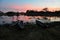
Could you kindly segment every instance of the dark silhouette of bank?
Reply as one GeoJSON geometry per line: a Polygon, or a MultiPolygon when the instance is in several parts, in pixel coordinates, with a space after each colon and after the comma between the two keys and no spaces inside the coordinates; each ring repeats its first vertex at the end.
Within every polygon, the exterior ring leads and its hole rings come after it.
{"type": "MultiPolygon", "coordinates": [[[[23,21],[20,21],[17,19],[17,21],[13,21],[12,24],[4,24],[4,25],[0,25],[0,40],[60,40],[60,21],[57,22],[51,22],[51,23],[42,23],[42,22],[36,21],[36,24],[31,24],[27,22],[26,24],[23,24],[23,21]],[[23,26],[24,25],[24,26],[23,26]],[[22,26],[23,26],[23,27],[22,26]]],[[[26,15],[26,16],[46,16],[47,17],[49,16],[49,17],[53,17],[54,16],[54,17],[60,17],[60,11],[54,11],[54,12],[48,11],[48,8],[44,8],[43,11],[34,11],[34,10],[28,10],[24,13],[24,12],[13,12],[12,10],[11,12],[6,12],[5,14],[4,12],[0,11],[0,18],[1,16],[9,16],[12,17],[12,16],[17,16],[17,18],[18,18],[19,15],[26,15]]]]}

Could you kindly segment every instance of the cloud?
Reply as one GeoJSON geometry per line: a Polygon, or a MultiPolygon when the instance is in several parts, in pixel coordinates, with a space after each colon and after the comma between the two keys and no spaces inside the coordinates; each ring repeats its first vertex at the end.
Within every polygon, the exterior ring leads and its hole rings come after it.
{"type": "MultiPolygon", "coordinates": [[[[25,5],[11,5],[11,6],[7,7],[8,8],[7,11],[12,11],[13,10],[13,11],[18,11],[21,12],[22,11],[22,12],[25,12],[26,10],[36,10],[39,11],[43,9],[43,7],[35,6],[30,4],[25,4],[25,5]]],[[[49,9],[49,11],[60,10],[60,8],[50,7],[48,9],[49,9]]],[[[3,8],[4,9],[4,8],[3,8]]],[[[6,8],[5,9],[6,9],[6,8]]],[[[5,10],[6,11],[6,10],[5,10]]]]}
{"type": "Polygon", "coordinates": [[[43,7],[39,7],[28,4],[20,6],[18,5],[14,5],[10,6],[10,8],[20,11],[32,10],[41,10],[42,8],[43,7]]]}

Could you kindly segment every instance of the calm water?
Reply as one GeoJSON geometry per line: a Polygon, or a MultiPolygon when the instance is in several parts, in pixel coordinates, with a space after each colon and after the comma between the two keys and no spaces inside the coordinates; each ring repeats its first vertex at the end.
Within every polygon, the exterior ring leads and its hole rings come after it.
{"type": "MultiPolygon", "coordinates": [[[[11,16],[13,17],[5,16],[0,16],[0,24],[11,23],[13,22],[11,21],[23,20],[25,22],[35,22],[35,20],[39,18],[40,19],[44,18],[40,16],[29,16],[19,15],[21,16],[16,17],[18,16],[11,16]]],[[[60,21],[60,17],[48,17],[47,18],[51,20],[49,21],[60,21]]]]}

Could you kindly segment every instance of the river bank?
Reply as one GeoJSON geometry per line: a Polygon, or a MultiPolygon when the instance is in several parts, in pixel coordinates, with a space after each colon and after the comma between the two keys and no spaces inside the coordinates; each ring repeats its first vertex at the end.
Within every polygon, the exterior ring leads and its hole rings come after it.
{"type": "Polygon", "coordinates": [[[4,26],[2,27],[1,25],[0,30],[0,40],[60,40],[60,24],[59,26],[57,25],[53,27],[47,28],[46,29],[40,28],[41,26],[38,27],[37,25],[33,24],[28,24],[27,26],[26,24],[24,29],[20,29],[19,27],[14,26],[10,26],[6,25],[8,26],[4,26]]]}

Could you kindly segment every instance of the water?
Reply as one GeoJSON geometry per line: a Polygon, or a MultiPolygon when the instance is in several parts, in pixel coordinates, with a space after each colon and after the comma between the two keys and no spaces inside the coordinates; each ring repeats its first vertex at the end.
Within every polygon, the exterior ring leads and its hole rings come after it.
{"type": "MultiPolygon", "coordinates": [[[[39,16],[29,16],[19,15],[21,16],[16,17],[18,16],[11,16],[13,17],[7,16],[0,16],[0,24],[12,23],[14,21],[21,20],[25,23],[26,22],[32,23],[36,23],[35,20],[39,18],[39,19],[43,19],[43,17],[39,16]]],[[[46,17],[51,21],[60,21],[60,17],[46,17]]]]}
{"type": "Polygon", "coordinates": [[[12,23],[12,17],[4,16],[0,16],[0,24],[12,23]]]}

